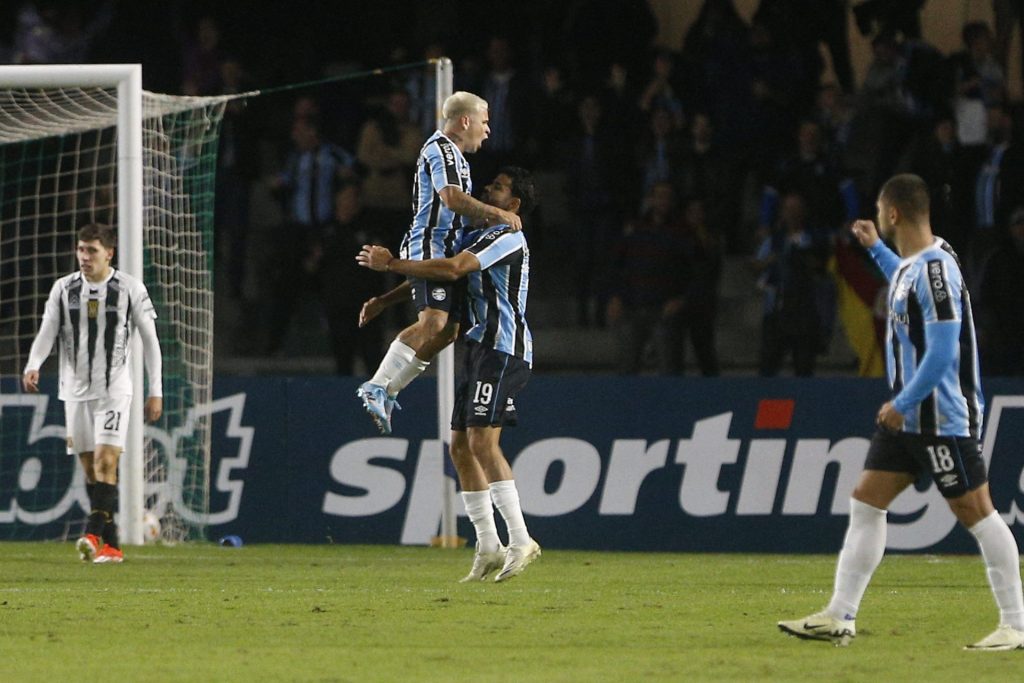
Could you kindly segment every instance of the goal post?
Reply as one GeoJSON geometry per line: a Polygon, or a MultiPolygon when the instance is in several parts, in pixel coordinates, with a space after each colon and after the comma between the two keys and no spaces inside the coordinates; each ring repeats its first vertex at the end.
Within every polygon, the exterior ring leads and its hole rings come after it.
{"type": "MultiPolygon", "coordinates": [[[[143,512],[148,508],[160,517],[165,541],[203,538],[209,505],[210,417],[201,410],[212,398],[212,233],[214,165],[219,127],[227,97],[179,97],[143,92],[141,66],[136,64],[0,66],[0,154],[0,198],[0,375],[21,375],[30,341],[38,328],[46,293],[55,278],[73,270],[74,233],[86,222],[113,223],[119,232],[115,266],[145,282],[158,312],[157,326],[164,358],[164,419],[161,427],[144,426],[145,381],[141,343],[137,338],[132,348],[133,402],[126,444],[119,472],[119,522],[124,543],[141,544],[143,512]],[[183,423],[193,431],[180,434],[183,423]]],[[[18,492],[7,510],[0,506],[0,521],[10,538],[53,538],[77,533],[88,507],[73,458],[58,459],[56,439],[31,442],[7,429],[0,451],[0,484],[18,492]],[[41,477],[25,476],[38,469],[41,477]]],[[[4,407],[31,405],[0,392],[0,424],[24,428],[33,418],[4,407]]],[[[45,411],[47,423],[64,420],[43,398],[34,408],[45,411]]]]}

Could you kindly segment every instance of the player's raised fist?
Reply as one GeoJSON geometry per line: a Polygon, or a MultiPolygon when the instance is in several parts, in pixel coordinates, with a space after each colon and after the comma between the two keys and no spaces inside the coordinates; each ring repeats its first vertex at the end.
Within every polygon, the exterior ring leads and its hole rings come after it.
{"type": "Polygon", "coordinates": [[[878,241],[879,237],[875,224],[870,220],[861,219],[854,221],[851,225],[851,232],[861,245],[866,248],[870,248],[878,241]]]}

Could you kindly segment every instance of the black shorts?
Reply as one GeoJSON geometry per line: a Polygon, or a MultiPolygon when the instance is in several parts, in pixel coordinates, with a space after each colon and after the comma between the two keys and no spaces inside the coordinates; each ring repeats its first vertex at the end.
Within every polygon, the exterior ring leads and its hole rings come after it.
{"type": "Polygon", "coordinates": [[[454,402],[451,426],[454,431],[464,431],[469,427],[493,427],[516,426],[517,418],[514,397],[528,382],[531,372],[529,365],[522,359],[487,347],[475,342],[461,341],[456,345],[454,402]]]}
{"type": "Polygon", "coordinates": [[[466,282],[465,277],[453,282],[441,282],[429,281],[418,278],[408,277],[407,279],[410,284],[412,300],[417,312],[429,308],[448,312],[451,319],[456,321],[461,320],[461,313],[466,295],[466,282]]]}
{"type": "Polygon", "coordinates": [[[988,481],[985,465],[978,440],[970,437],[936,436],[892,431],[879,429],[873,436],[865,463],[865,469],[907,473],[916,476],[928,473],[945,498],[955,498],[975,489],[988,481]]]}

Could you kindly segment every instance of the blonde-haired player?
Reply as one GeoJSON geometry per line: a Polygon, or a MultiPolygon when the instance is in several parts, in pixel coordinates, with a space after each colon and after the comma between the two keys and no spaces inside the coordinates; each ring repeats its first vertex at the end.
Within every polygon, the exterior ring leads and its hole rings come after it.
{"type": "MultiPolygon", "coordinates": [[[[428,138],[419,155],[413,189],[416,205],[413,220],[402,241],[400,252],[403,259],[415,261],[453,257],[461,240],[464,224],[486,219],[495,224],[507,224],[514,230],[521,230],[522,224],[519,215],[473,199],[470,166],[464,155],[478,151],[489,135],[487,102],[473,93],[459,91],[446,98],[442,108],[444,126],[428,138]]],[[[450,282],[436,282],[410,277],[412,300],[418,312],[417,321],[400,332],[371,379],[360,386],[357,393],[381,433],[391,434],[391,415],[399,392],[426,369],[431,359],[455,338],[458,329],[457,306],[463,299],[461,285],[450,282]]]]}

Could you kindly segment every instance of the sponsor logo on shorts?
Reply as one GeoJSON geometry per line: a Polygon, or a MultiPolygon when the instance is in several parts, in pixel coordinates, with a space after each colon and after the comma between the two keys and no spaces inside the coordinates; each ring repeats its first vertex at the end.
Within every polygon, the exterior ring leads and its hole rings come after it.
{"type": "Polygon", "coordinates": [[[436,301],[445,301],[447,294],[445,289],[441,287],[437,287],[432,290],[431,294],[432,298],[436,301]]]}

